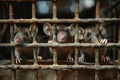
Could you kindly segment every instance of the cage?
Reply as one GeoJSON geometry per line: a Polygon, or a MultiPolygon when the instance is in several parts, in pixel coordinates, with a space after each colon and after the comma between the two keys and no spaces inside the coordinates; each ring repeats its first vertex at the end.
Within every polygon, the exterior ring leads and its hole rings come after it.
{"type": "MultiPolygon", "coordinates": [[[[120,55],[119,49],[120,45],[120,10],[119,11],[120,4],[119,6],[120,2],[119,0],[104,0],[106,1],[100,0],[0,0],[0,56],[0,80],[22,80],[20,79],[27,80],[119,80],[119,73],[120,65],[119,67],[120,57],[119,59],[120,55]],[[79,28],[81,27],[84,29],[88,28],[92,25],[95,29],[97,25],[99,27],[101,26],[105,28],[107,37],[108,43],[104,45],[98,42],[91,43],[83,42],[79,41],[79,28]],[[73,41],[68,43],[64,42],[65,43],[59,43],[56,38],[58,38],[56,34],[58,30],[57,31],[57,26],[63,27],[64,28],[71,24],[73,24],[74,30],[74,35],[72,38],[73,41]],[[29,30],[31,37],[24,42],[19,44],[15,44],[15,39],[17,28],[14,27],[19,27],[26,28],[30,27],[31,33],[29,30]],[[92,57],[93,61],[90,61],[91,59],[89,56],[84,59],[87,59],[88,61],[79,61],[79,58],[80,54],[79,50],[84,50],[88,51],[88,54],[91,50],[95,51],[90,53],[90,55],[94,53],[94,57],[92,57]],[[67,53],[72,51],[73,50],[72,56],[73,60],[69,61],[60,59],[59,61],[59,57],[60,51],[64,52],[65,49],[67,49],[67,53]],[[44,26],[46,23],[50,25],[52,25],[52,37],[47,36],[44,32],[44,26]],[[109,56],[110,60],[110,61],[106,62],[104,61],[100,61],[99,57],[101,56],[101,52],[104,52],[102,51],[98,51],[102,48],[103,49],[106,56],[109,56]],[[24,53],[24,51],[27,51],[28,55],[22,57],[22,59],[20,58],[16,60],[17,56],[21,54],[15,55],[17,49],[22,50],[21,53],[24,53]],[[39,52],[43,59],[38,59],[38,54],[39,52]],[[30,59],[26,58],[32,52],[32,56],[30,59]],[[52,38],[53,44],[48,43],[52,38]],[[28,40],[32,40],[29,43],[28,40]],[[15,62],[17,61],[18,63],[15,62]]],[[[29,34],[24,33],[25,36],[28,36],[29,34]]],[[[63,53],[62,57],[65,55],[63,53]]],[[[20,37],[22,36],[19,33],[20,37]]],[[[98,32],[99,34],[103,34],[98,32]]],[[[22,32],[23,34],[23,29],[22,32]]]]}

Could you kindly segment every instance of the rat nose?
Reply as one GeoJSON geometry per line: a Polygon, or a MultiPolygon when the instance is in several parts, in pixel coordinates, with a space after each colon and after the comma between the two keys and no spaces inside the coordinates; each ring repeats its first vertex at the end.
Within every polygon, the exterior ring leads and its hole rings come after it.
{"type": "Polygon", "coordinates": [[[87,33],[87,37],[88,37],[93,33],[89,32],[87,33]]]}
{"type": "Polygon", "coordinates": [[[63,34],[61,37],[61,40],[65,40],[65,36],[63,34]]]}

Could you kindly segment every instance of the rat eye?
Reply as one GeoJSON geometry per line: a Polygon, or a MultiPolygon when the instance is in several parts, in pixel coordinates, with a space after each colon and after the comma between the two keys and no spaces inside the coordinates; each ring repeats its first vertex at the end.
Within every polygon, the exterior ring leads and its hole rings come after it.
{"type": "Polygon", "coordinates": [[[28,33],[26,32],[22,33],[26,36],[28,36],[28,33]]]}

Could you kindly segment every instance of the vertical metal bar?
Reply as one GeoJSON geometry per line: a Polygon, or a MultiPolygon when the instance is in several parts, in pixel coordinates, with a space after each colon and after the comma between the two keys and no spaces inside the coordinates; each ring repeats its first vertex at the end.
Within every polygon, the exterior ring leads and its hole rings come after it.
{"type": "Polygon", "coordinates": [[[57,17],[57,11],[56,0],[53,0],[53,19],[56,19],[57,17]]]}
{"type": "MultiPolygon", "coordinates": [[[[99,64],[99,52],[97,51],[99,51],[97,47],[95,50],[95,65],[98,66],[99,64]]],[[[99,80],[99,71],[96,70],[95,73],[95,80],[99,80]]]]}
{"type": "MultiPolygon", "coordinates": [[[[37,43],[37,37],[36,39],[38,31],[38,25],[37,27],[36,23],[34,23],[32,24],[34,28],[33,29],[33,43],[37,43]]],[[[41,50],[38,48],[34,48],[33,51],[34,64],[36,65],[38,61],[37,60],[37,56],[39,55],[36,55],[40,52],[36,50],[41,50]]],[[[36,17],[36,9],[35,2],[32,2],[32,19],[35,19],[36,17]]],[[[38,69],[33,70],[35,71],[36,79],[37,80],[39,80],[39,74],[38,69]]]]}
{"type": "Polygon", "coordinates": [[[78,77],[79,75],[77,70],[75,70],[75,80],[79,80],[78,77]]]}
{"type": "MultiPolygon", "coordinates": [[[[10,24],[10,42],[13,43],[14,33],[14,28],[13,24],[10,24]]],[[[9,18],[11,19],[15,18],[12,16],[14,15],[13,11],[13,7],[12,3],[9,3],[9,18]]],[[[11,69],[11,80],[16,80],[16,72],[15,74],[16,70],[12,69],[11,69]]],[[[14,49],[12,47],[11,52],[11,64],[14,65],[14,49]]]]}
{"type": "MultiPolygon", "coordinates": [[[[77,19],[79,18],[79,0],[75,0],[75,9],[74,18],[77,19]]],[[[78,65],[78,56],[79,48],[75,47],[75,65],[78,65]]],[[[75,42],[77,45],[78,41],[78,24],[76,24],[75,27],[75,42]]],[[[78,80],[78,72],[79,71],[75,70],[75,80],[78,80]]]]}
{"type": "Polygon", "coordinates": [[[99,51],[97,47],[95,50],[95,65],[99,65],[99,52],[97,51],[99,51]]]}
{"type": "MultiPolygon", "coordinates": [[[[53,54],[53,64],[56,65],[57,65],[57,53],[56,48],[52,48],[53,54]]],[[[52,32],[53,30],[53,42],[56,43],[56,28],[54,23],[53,27],[52,32]]]]}
{"type": "Polygon", "coordinates": [[[96,0],[96,6],[95,13],[95,17],[98,18],[100,17],[100,4],[99,0],[96,0]]]}
{"type": "Polygon", "coordinates": [[[57,70],[57,80],[62,80],[62,78],[61,74],[64,73],[60,70],[57,70]]]}
{"type": "MultiPolygon", "coordinates": [[[[31,24],[33,25],[33,43],[37,43],[36,39],[37,33],[37,29],[38,31],[36,24],[36,23],[31,24]]],[[[32,2],[32,18],[36,18],[36,11],[35,2],[32,2]]],[[[37,49],[40,49],[38,48],[34,48],[33,51],[34,63],[35,64],[37,64],[37,49]]]]}
{"type": "MultiPolygon", "coordinates": [[[[75,47],[75,65],[78,65],[78,54],[79,50],[78,49],[80,48],[75,47]]],[[[75,42],[77,45],[78,41],[78,24],[76,24],[75,27],[75,42]]]]}
{"type": "Polygon", "coordinates": [[[98,78],[99,75],[99,72],[97,71],[95,71],[95,80],[99,80],[99,76],[98,78]]]}
{"type": "MultiPolygon", "coordinates": [[[[99,18],[100,17],[99,13],[100,15],[100,4],[99,0],[96,0],[96,5],[95,14],[95,18],[99,18]]],[[[95,64],[96,66],[99,65],[99,52],[97,51],[99,51],[97,47],[95,50],[95,64]]],[[[99,71],[95,71],[95,80],[99,80],[99,71]]]]}
{"type": "Polygon", "coordinates": [[[32,2],[32,18],[36,18],[36,9],[35,2],[32,2]]]}
{"type": "Polygon", "coordinates": [[[79,18],[79,0],[75,0],[75,13],[74,14],[75,18],[79,18]]]}

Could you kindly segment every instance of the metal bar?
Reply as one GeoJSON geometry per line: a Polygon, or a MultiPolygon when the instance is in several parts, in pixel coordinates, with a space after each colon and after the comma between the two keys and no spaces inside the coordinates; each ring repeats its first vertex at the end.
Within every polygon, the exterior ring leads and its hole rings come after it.
{"type": "Polygon", "coordinates": [[[78,77],[79,75],[77,70],[75,70],[75,80],[79,80],[78,77]]]}
{"type": "Polygon", "coordinates": [[[0,23],[87,23],[85,24],[90,23],[99,23],[103,22],[108,23],[109,22],[116,23],[120,23],[120,18],[98,18],[94,19],[90,18],[92,19],[0,19],[0,23]]]}
{"type": "MultiPolygon", "coordinates": [[[[12,23],[10,25],[10,42],[13,43],[14,35],[14,27],[12,23]]],[[[14,15],[13,10],[14,12],[13,8],[13,4],[11,3],[9,3],[9,18],[12,19],[14,18],[14,15]]],[[[11,80],[16,80],[16,73],[15,75],[16,71],[15,69],[11,69],[11,74],[12,72],[11,76],[11,80]]],[[[12,47],[11,52],[11,65],[12,65],[16,64],[14,62],[14,49],[12,47]]]]}
{"type": "MultiPolygon", "coordinates": [[[[35,22],[34,24],[33,22],[33,28],[34,26],[33,31],[33,43],[37,43],[36,37],[38,32],[38,27],[35,22]]],[[[39,55],[39,50],[38,52],[39,48],[34,48],[33,51],[34,65],[37,65],[38,59],[37,61],[37,56],[39,56],[38,53],[39,55]]],[[[32,2],[32,19],[36,19],[36,9],[35,2],[32,2]]],[[[38,69],[35,69],[34,71],[36,76],[36,80],[39,80],[39,74],[38,69]]]]}
{"type": "MultiPolygon", "coordinates": [[[[52,48],[53,54],[53,64],[56,65],[57,65],[57,52],[56,48],[52,48]]],[[[53,42],[56,43],[56,28],[54,23],[53,27],[52,32],[53,30],[53,42]]],[[[52,45],[53,45],[53,44],[52,43],[52,45]]]]}
{"type": "MultiPolygon", "coordinates": [[[[96,1],[95,14],[95,18],[99,18],[100,17],[99,13],[100,15],[100,2],[101,1],[97,0],[96,1]]],[[[99,52],[98,48],[95,48],[95,65],[98,66],[99,64],[99,52]]],[[[99,80],[99,74],[98,76],[99,72],[100,71],[95,71],[95,80],[99,80]]],[[[96,25],[97,25],[97,24],[96,23],[96,25]]]]}
{"type": "Polygon", "coordinates": [[[95,71],[95,80],[99,80],[99,72],[97,71],[95,71]]]}
{"type": "Polygon", "coordinates": [[[86,65],[0,65],[0,69],[56,69],[60,70],[64,69],[62,70],[69,69],[91,69],[98,70],[111,69],[119,69],[120,71],[120,66],[118,65],[97,65],[99,66],[93,65],[88,65],[90,66],[86,65]]]}
{"type": "MultiPolygon", "coordinates": [[[[76,44],[79,43],[78,40],[78,24],[76,24],[75,27],[75,42],[76,44]]],[[[75,65],[78,65],[78,56],[79,48],[75,47],[75,65]]]]}
{"type": "MultiPolygon", "coordinates": [[[[36,38],[38,29],[36,25],[36,23],[34,23],[30,26],[33,26],[33,43],[37,43],[36,38]]],[[[36,16],[36,11],[35,2],[32,2],[32,18],[34,18],[35,20],[36,16]]],[[[37,54],[37,48],[34,48],[33,51],[34,64],[37,64],[37,56],[38,52],[37,54]]]]}
{"type": "Polygon", "coordinates": [[[74,16],[75,14],[75,19],[79,19],[79,0],[75,0],[75,11],[74,16]]]}
{"type": "Polygon", "coordinates": [[[99,0],[96,0],[96,4],[95,15],[96,18],[99,18],[100,17],[99,13],[100,15],[100,10],[99,6],[100,8],[100,4],[99,0]]]}
{"type": "Polygon", "coordinates": [[[32,2],[32,18],[36,18],[36,11],[35,2],[32,2]]]}
{"type": "Polygon", "coordinates": [[[53,19],[57,19],[57,11],[56,0],[53,0],[53,19]]]}
{"type": "Polygon", "coordinates": [[[56,44],[42,43],[36,43],[38,44],[34,43],[30,43],[20,44],[16,44],[12,43],[14,44],[8,43],[10,44],[5,43],[1,43],[3,44],[0,44],[0,47],[34,47],[32,48],[39,47],[120,47],[120,44],[118,43],[108,43],[105,45],[103,45],[99,43],[76,43],[78,44],[74,43],[68,43],[60,44],[56,44]]]}
{"type": "Polygon", "coordinates": [[[97,47],[95,50],[95,65],[99,65],[99,51],[97,47]]]}

